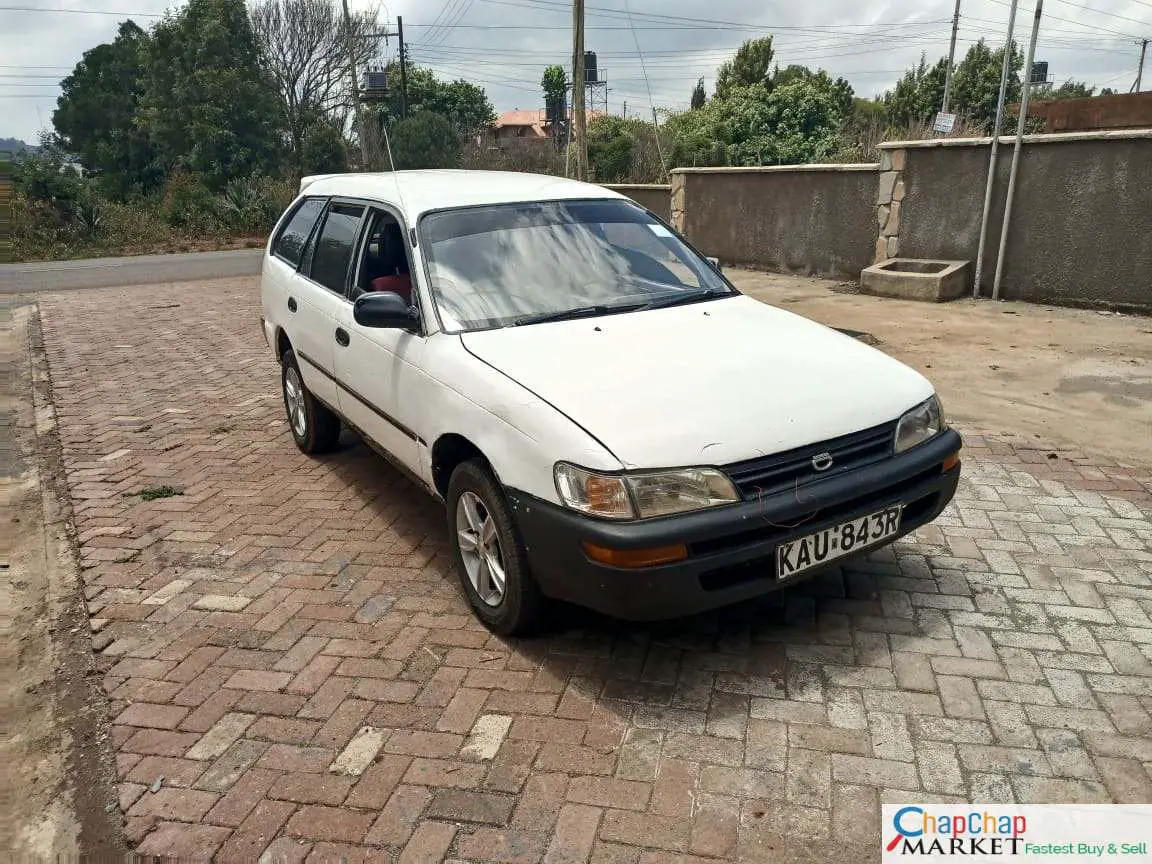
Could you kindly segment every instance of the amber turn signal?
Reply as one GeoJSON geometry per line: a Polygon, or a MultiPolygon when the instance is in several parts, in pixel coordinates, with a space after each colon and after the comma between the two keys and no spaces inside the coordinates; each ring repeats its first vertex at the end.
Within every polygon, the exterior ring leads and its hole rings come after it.
{"type": "Polygon", "coordinates": [[[960,464],[960,456],[958,451],[949,456],[943,461],[941,469],[942,473],[946,473],[955,467],[960,464]]]}
{"type": "Polygon", "coordinates": [[[687,545],[682,544],[642,549],[615,549],[596,545],[585,541],[581,544],[588,558],[598,563],[621,568],[641,568],[683,560],[688,557],[687,545]]]}

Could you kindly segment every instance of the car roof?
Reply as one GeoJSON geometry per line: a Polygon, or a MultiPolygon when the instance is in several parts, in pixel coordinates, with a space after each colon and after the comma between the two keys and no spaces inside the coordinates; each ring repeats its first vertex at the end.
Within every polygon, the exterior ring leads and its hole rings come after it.
{"type": "Polygon", "coordinates": [[[300,194],[354,197],[380,200],[400,207],[408,219],[413,221],[422,214],[433,210],[489,204],[514,203],[532,201],[601,198],[606,199],[624,199],[623,195],[603,187],[555,176],[512,172],[437,169],[371,173],[351,173],[307,176],[301,179],[300,194]]]}

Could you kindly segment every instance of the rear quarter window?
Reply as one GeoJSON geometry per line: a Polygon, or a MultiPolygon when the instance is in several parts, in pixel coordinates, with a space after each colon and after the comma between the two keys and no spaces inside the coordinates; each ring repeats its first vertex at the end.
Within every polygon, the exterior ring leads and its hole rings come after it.
{"type": "Polygon", "coordinates": [[[316,222],[324,207],[324,199],[308,198],[301,203],[292,215],[278,237],[273,247],[273,253],[293,266],[298,268],[306,244],[316,222]]]}

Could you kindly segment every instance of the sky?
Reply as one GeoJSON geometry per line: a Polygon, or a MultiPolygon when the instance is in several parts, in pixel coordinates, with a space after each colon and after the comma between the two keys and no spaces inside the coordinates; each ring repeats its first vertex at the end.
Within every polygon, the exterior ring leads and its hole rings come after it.
{"type": "MultiPolygon", "coordinates": [[[[801,63],[847,79],[860,97],[880,94],[925,52],[930,62],[948,53],[953,0],[707,0],[586,0],[586,49],[597,52],[600,72],[607,85],[596,92],[597,109],[605,95],[610,113],[650,116],[651,109],[686,109],[695,80],[702,77],[711,95],[717,67],[746,39],[772,34],[779,64],[801,63]]],[[[542,107],[541,74],[550,62],[570,69],[572,13],[569,0],[389,0],[379,4],[382,18],[392,25],[402,16],[411,59],[448,79],[465,78],[485,88],[497,111],[542,107]]],[[[39,130],[50,126],[59,82],[89,48],[113,38],[119,21],[130,18],[145,27],[177,4],[170,0],[0,0],[0,137],[16,137],[34,144],[39,130]]],[[[1126,93],[1135,81],[1141,38],[1152,38],[1152,0],[1045,0],[1036,58],[1049,63],[1049,75],[1058,83],[1071,78],[1126,93]]],[[[962,0],[957,59],[979,38],[1003,45],[1010,11],[1010,0],[962,0]]],[[[1016,20],[1017,40],[1026,45],[1033,18],[1035,0],[1021,0],[1016,20]]],[[[1152,89],[1152,55],[1145,66],[1144,89],[1152,89]]],[[[390,38],[380,60],[394,58],[397,41],[390,38]]],[[[354,9],[371,8],[372,0],[350,0],[354,9]]]]}

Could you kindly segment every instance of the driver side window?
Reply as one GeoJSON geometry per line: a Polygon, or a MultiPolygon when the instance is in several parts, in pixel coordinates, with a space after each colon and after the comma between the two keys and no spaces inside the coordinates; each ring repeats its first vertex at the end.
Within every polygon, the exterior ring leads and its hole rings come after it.
{"type": "Polygon", "coordinates": [[[411,305],[416,304],[413,287],[408,249],[402,226],[392,214],[381,210],[371,210],[369,217],[369,227],[363,247],[356,278],[350,292],[350,299],[354,301],[363,293],[374,291],[390,291],[396,293],[411,305]]]}

